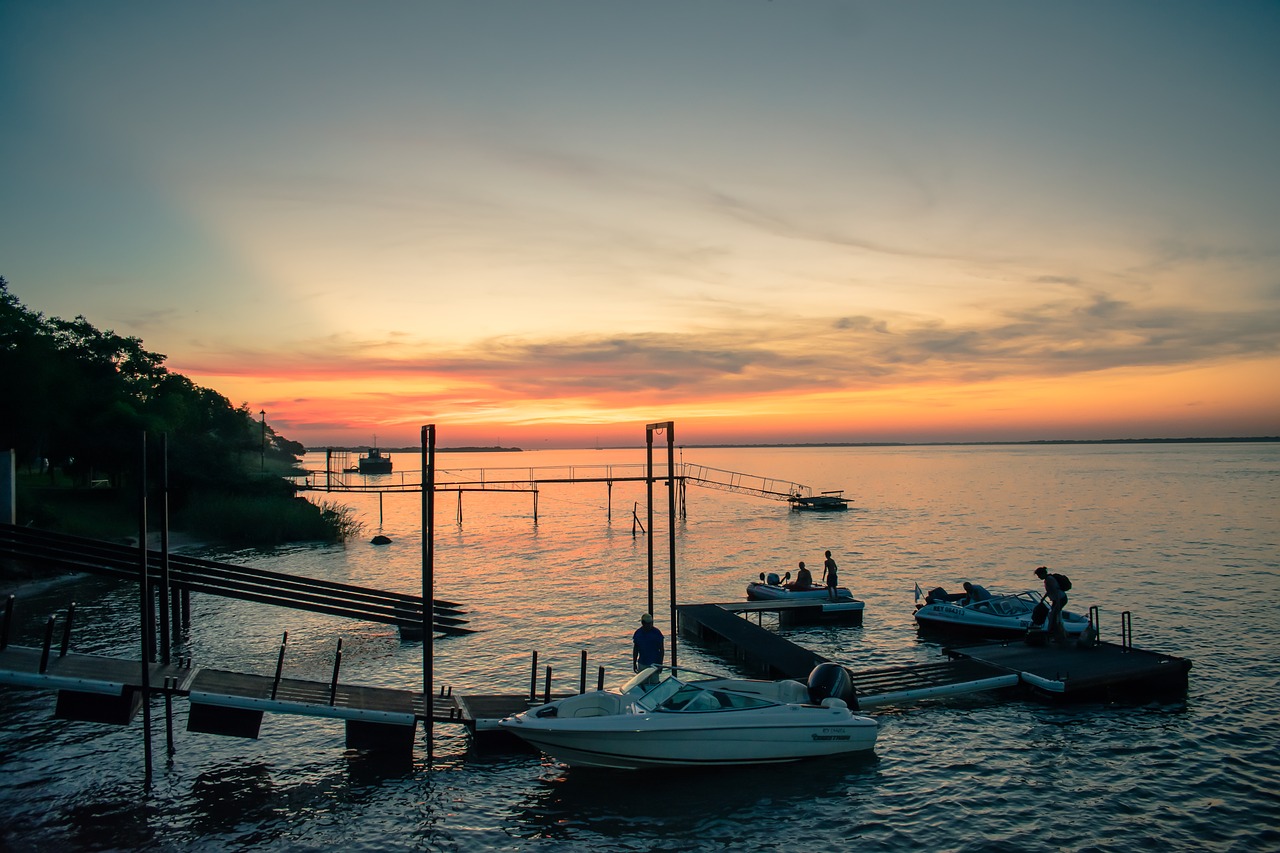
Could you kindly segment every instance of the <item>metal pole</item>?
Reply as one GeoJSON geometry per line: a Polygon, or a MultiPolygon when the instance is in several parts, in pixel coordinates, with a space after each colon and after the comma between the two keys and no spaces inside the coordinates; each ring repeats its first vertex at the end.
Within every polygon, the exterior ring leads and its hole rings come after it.
{"type": "Polygon", "coordinates": [[[150,597],[148,580],[147,527],[147,446],[145,431],[141,434],[139,476],[139,569],[141,612],[141,685],[144,737],[145,780],[149,784],[152,778],[151,716],[149,699],[150,689],[150,664],[152,657],[151,626],[148,619],[150,608],[150,597]]]}
{"type": "Polygon", "coordinates": [[[261,471],[265,473],[265,456],[266,438],[265,415],[265,410],[260,410],[261,422],[261,471]]]}
{"type": "Polygon", "coordinates": [[[677,615],[676,606],[677,598],[675,529],[676,525],[675,504],[675,492],[676,484],[674,466],[674,421],[666,424],[668,451],[668,488],[669,568],[670,610],[671,630],[670,639],[672,667],[678,664],[677,656],[677,615]]]}
{"type": "Polygon", "coordinates": [[[648,602],[647,612],[652,614],[654,610],[654,560],[653,521],[653,435],[654,425],[646,425],[646,477],[647,499],[647,523],[646,527],[647,545],[648,602]]]}
{"type": "Polygon", "coordinates": [[[427,766],[430,770],[433,755],[433,730],[434,708],[433,667],[434,553],[434,501],[435,493],[434,458],[436,437],[434,424],[423,426],[421,431],[423,486],[423,577],[423,663],[424,697],[426,716],[427,766]]]}
{"type": "Polygon", "coordinates": [[[166,666],[170,664],[170,649],[171,641],[170,624],[168,615],[170,595],[169,528],[168,495],[167,434],[162,434],[161,439],[162,456],[161,461],[160,527],[161,535],[161,573],[158,610],[160,638],[160,660],[166,666]]]}

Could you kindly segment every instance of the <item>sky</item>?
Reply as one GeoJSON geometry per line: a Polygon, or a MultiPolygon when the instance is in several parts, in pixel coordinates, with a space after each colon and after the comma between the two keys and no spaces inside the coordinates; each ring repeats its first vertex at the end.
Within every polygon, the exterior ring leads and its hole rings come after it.
{"type": "Polygon", "coordinates": [[[673,421],[678,443],[905,442],[1260,436],[1280,433],[1280,2],[855,0],[583,0],[164,3],[0,0],[0,274],[27,308],[138,337],[172,369],[265,417],[276,432],[307,445],[416,445],[422,424],[435,424],[439,444],[544,447],[644,444],[646,424],[673,421]]]}

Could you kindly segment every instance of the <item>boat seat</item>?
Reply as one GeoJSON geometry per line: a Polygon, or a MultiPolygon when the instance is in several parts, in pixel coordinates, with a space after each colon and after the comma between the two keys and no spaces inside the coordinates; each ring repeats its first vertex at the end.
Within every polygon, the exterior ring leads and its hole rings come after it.
{"type": "Polygon", "coordinates": [[[810,695],[807,685],[795,680],[783,680],[778,683],[778,699],[785,703],[806,704],[810,703],[810,695]]]}
{"type": "Polygon", "coordinates": [[[599,694],[573,707],[571,717],[588,717],[613,715],[619,713],[621,702],[619,697],[607,694],[599,694]]]}

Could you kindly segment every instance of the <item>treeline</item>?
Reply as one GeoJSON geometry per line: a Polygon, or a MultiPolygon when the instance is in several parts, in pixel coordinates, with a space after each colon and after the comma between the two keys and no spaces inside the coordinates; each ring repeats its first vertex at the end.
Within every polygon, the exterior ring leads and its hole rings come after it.
{"type": "MultiPolygon", "coordinates": [[[[176,523],[200,524],[199,505],[226,505],[228,495],[258,504],[251,514],[262,515],[262,499],[288,504],[287,516],[333,516],[334,507],[306,509],[282,475],[297,465],[305,446],[280,436],[243,404],[235,407],[226,397],[164,367],[166,356],[145,350],[141,339],[100,330],[81,315],[70,321],[29,310],[10,290],[8,282],[0,276],[0,449],[14,449],[18,462],[20,523],[59,527],[58,506],[67,503],[53,492],[80,489],[112,492],[123,502],[137,494],[143,434],[147,437],[150,476],[159,471],[161,435],[167,444],[168,502],[176,523]]],[[[245,518],[242,525],[205,517],[217,527],[219,537],[252,541],[315,538],[318,528],[293,533],[268,519],[245,518]]]]}

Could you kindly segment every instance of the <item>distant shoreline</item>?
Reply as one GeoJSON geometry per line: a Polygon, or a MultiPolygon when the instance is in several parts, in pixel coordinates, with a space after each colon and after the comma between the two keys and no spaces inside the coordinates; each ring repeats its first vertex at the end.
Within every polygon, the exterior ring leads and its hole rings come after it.
{"type": "Polygon", "coordinates": [[[1267,443],[1280,442],[1280,436],[1268,437],[1166,438],[1114,439],[1056,439],[1013,441],[949,441],[927,442],[825,442],[803,443],[721,444],[686,444],[680,446],[688,448],[778,448],[795,447],[799,448],[822,447],[923,447],[946,446],[1018,446],[1063,445],[1192,443],[1267,443]]]}
{"type": "MultiPolygon", "coordinates": [[[[715,443],[681,444],[682,448],[704,449],[751,448],[829,448],[852,447],[925,447],[978,446],[1109,445],[1123,444],[1236,443],[1280,443],[1280,436],[1261,436],[1257,437],[1200,437],[1113,439],[1045,439],[1041,440],[902,442],[793,442],[771,443],[715,443]]],[[[437,447],[436,452],[523,452],[523,448],[491,446],[487,447],[465,446],[461,447],[437,447]]],[[[613,449],[624,450],[635,449],[644,445],[612,445],[604,447],[559,447],[550,449],[559,450],[613,449]]],[[[326,450],[349,452],[364,452],[368,447],[306,447],[307,452],[322,452],[326,450]]],[[[380,449],[386,452],[420,452],[421,448],[417,446],[380,449]]]]}
{"type": "MultiPolygon", "coordinates": [[[[486,446],[441,447],[435,447],[437,452],[523,452],[523,448],[515,447],[486,446]]],[[[322,452],[326,451],[349,452],[364,452],[371,449],[367,446],[355,446],[353,447],[305,447],[306,452],[322,452]]],[[[385,453],[396,452],[421,452],[421,446],[409,446],[405,447],[377,448],[385,453]]]]}

